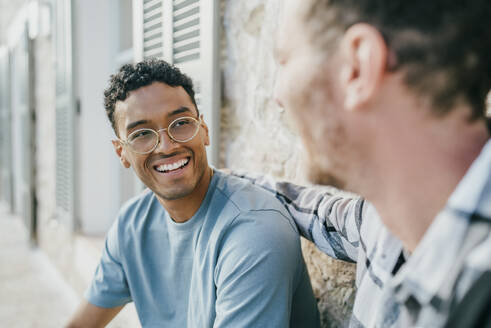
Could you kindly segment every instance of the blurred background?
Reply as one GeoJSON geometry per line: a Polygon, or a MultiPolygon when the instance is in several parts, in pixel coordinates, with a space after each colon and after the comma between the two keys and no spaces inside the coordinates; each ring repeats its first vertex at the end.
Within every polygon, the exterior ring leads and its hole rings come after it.
{"type": "MultiPolygon", "coordinates": [[[[208,159],[214,166],[268,173],[280,178],[306,184],[302,147],[285,113],[273,101],[276,66],[273,56],[274,41],[282,0],[276,0],[30,0],[0,0],[0,327],[61,327],[77,305],[97,266],[105,234],[123,203],[142,189],[142,185],[131,171],[123,168],[115,155],[110,141],[114,136],[103,107],[103,91],[109,78],[121,65],[152,57],[159,57],[178,66],[194,80],[198,105],[211,131],[211,145],[208,149],[208,159]]],[[[354,295],[353,266],[332,260],[321,254],[308,242],[303,241],[303,248],[325,328],[342,326],[351,311],[354,295]]],[[[133,305],[129,305],[110,326],[117,327],[139,327],[133,305]]]]}

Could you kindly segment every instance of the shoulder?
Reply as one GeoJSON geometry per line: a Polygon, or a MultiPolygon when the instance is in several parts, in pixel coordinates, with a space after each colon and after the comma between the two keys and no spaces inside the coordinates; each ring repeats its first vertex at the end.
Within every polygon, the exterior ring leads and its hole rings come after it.
{"type": "Polygon", "coordinates": [[[275,195],[254,184],[247,180],[230,175],[225,174],[221,172],[217,172],[219,178],[216,187],[216,192],[220,193],[225,199],[229,206],[233,206],[238,214],[232,223],[232,226],[240,225],[246,222],[255,222],[259,226],[268,226],[278,224],[289,226],[297,234],[297,229],[290,215],[287,210],[275,196],[275,195]]]}
{"type": "Polygon", "coordinates": [[[125,202],[121,208],[115,221],[114,221],[107,234],[106,241],[108,250],[112,255],[121,259],[127,247],[131,247],[131,241],[138,240],[145,224],[152,215],[156,208],[155,205],[156,200],[154,194],[150,190],[146,189],[138,195],[125,202]]]}
{"type": "Polygon", "coordinates": [[[219,175],[215,190],[223,197],[227,207],[233,207],[235,215],[226,219],[220,217],[221,233],[221,248],[243,252],[246,248],[245,254],[251,254],[264,251],[282,251],[291,252],[300,248],[300,239],[298,231],[289,213],[274,195],[253,184],[246,180],[218,172],[219,175]]]}
{"type": "Polygon", "coordinates": [[[120,223],[124,223],[128,224],[135,220],[143,214],[147,214],[150,210],[152,206],[155,201],[155,196],[153,192],[148,189],[144,189],[141,193],[125,202],[122,206],[118,214],[118,219],[120,223]]]}
{"type": "Polygon", "coordinates": [[[134,234],[142,228],[156,210],[158,207],[154,205],[158,202],[153,192],[148,189],[145,189],[138,195],[125,202],[119,211],[117,218],[110,230],[109,236],[114,236],[115,234],[119,236],[128,237],[134,234]]]}
{"type": "Polygon", "coordinates": [[[382,222],[378,213],[375,207],[370,203],[364,200],[363,204],[364,204],[361,214],[362,220],[361,218],[360,234],[361,238],[365,241],[366,246],[370,248],[374,248],[377,242],[381,235],[386,233],[389,231],[386,227],[382,222]]]}
{"type": "Polygon", "coordinates": [[[276,210],[250,210],[252,211],[243,212],[232,221],[226,231],[224,247],[238,250],[247,248],[250,253],[266,251],[278,253],[281,252],[292,255],[291,253],[300,250],[300,237],[294,225],[287,216],[276,210]]]}
{"type": "Polygon", "coordinates": [[[215,270],[215,279],[218,285],[227,281],[228,277],[256,277],[263,284],[272,279],[286,279],[290,281],[296,281],[300,272],[302,257],[299,235],[282,215],[274,211],[242,212],[222,231],[220,240],[217,245],[218,252],[217,263],[215,270]]]}

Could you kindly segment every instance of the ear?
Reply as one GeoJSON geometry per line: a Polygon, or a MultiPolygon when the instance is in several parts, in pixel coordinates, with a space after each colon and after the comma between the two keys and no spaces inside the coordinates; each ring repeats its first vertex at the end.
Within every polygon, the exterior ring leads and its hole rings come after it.
{"type": "Polygon", "coordinates": [[[341,84],[345,92],[344,106],[348,110],[354,110],[361,107],[368,102],[373,99],[383,78],[385,72],[388,52],[386,44],[380,32],[374,27],[367,24],[362,23],[354,25],[347,30],[343,37],[341,44],[341,50],[344,57],[341,72],[341,84]]]}
{"type": "Polygon", "coordinates": [[[130,162],[126,159],[125,151],[123,148],[123,146],[119,140],[112,140],[112,143],[116,153],[118,157],[119,157],[122,164],[125,168],[129,168],[131,166],[130,162]]]}
{"type": "Polygon", "coordinates": [[[210,141],[209,132],[208,128],[204,120],[203,115],[202,113],[201,116],[201,124],[204,130],[205,134],[205,138],[204,142],[205,146],[209,146],[210,145],[210,141]]]}

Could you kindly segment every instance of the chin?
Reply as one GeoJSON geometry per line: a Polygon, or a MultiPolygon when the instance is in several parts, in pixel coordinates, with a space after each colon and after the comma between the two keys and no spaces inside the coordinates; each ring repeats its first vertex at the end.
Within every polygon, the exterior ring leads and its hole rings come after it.
{"type": "Polygon", "coordinates": [[[187,196],[191,194],[195,188],[190,186],[181,186],[183,187],[171,188],[164,190],[156,190],[154,191],[161,199],[170,201],[171,200],[175,200],[186,197],[187,196]]]}

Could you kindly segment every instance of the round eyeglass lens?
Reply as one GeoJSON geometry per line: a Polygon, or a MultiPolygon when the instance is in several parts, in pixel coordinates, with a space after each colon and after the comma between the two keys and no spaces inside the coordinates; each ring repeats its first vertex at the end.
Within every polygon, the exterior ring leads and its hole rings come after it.
{"type": "Polygon", "coordinates": [[[154,130],[148,129],[143,129],[133,132],[128,138],[128,142],[131,147],[134,151],[142,153],[148,152],[152,150],[158,142],[158,134],[154,130]]]}
{"type": "Polygon", "coordinates": [[[179,142],[184,142],[188,141],[194,137],[197,133],[199,128],[199,123],[196,119],[189,117],[178,119],[172,122],[168,130],[170,136],[175,140],[179,142]]]}

